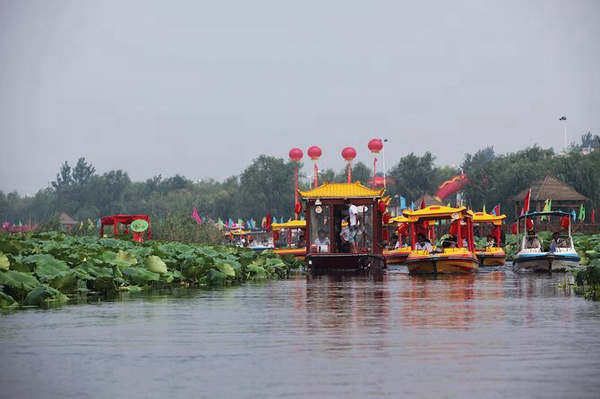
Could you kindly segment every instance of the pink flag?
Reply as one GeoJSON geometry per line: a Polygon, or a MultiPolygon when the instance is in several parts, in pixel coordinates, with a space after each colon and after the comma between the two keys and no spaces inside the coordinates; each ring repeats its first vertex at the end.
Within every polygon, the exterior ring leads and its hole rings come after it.
{"type": "Polygon", "coordinates": [[[198,214],[197,209],[198,208],[194,207],[193,212],[191,216],[191,218],[195,220],[198,225],[202,225],[202,221],[198,214]]]}

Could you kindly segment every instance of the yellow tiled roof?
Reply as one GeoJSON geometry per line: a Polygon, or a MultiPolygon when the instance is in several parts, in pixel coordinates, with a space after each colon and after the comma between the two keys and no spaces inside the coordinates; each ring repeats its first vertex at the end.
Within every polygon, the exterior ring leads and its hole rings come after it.
{"type": "Polygon", "coordinates": [[[501,225],[503,220],[506,218],[506,215],[501,215],[497,216],[495,215],[482,212],[477,212],[473,213],[473,222],[476,223],[492,223],[495,225],[501,225]]]}
{"type": "Polygon", "coordinates": [[[281,223],[273,223],[271,228],[275,231],[279,231],[278,230],[291,228],[292,229],[302,229],[306,227],[306,221],[304,220],[294,220],[289,222],[281,223]]]}
{"type": "Polygon", "coordinates": [[[398,216],[391,218],[388,224],[398,224],[405,223],[409,221],[404,215],[399,215],[401,216],[398,216]]]}
{"type": "Polygon", "coordinates": [[[298,191],[303,198],[365,198],[382,197],[386,189],[374,190],[364,186],[360,182],[350,183],[329,183],[327,182],[322,185],[314,189],[305,191],[298,191]]]}
{"type": "Polygon", "coordinates": [[[412,222],[416,221],[420,219],[447,219],[454,218],[454,214],[459,217],[462,218],[466,216],[468,217],[472,217],[472,213],[469,213],[464,206],[457,208],[442,206],[431,206],[418,210],[410,211],[412,210],[404,210],[403,214],[412,222]]]}

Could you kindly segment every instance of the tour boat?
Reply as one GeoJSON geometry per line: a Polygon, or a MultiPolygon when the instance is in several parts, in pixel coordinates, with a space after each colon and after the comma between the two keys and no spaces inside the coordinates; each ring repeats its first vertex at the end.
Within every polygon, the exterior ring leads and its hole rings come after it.
{"type": "Polygon", "coordinates": [[[480,262],[480,266],[503,266],[506,261],[506,254],[501,245],[501,232],[503,220],[506,219],[506,215],[495,215],[482,212],[477,212],[473,214],[473,224],[481,229],[485,228],[486,225],[494,226],[491,229],[490,234],[493,238],[493,245],[488,245],[484,248],[476,248],[475,253],[480,262]]]}
{"type": "Polygon", "coordinates": [[[306,225],[306,267],[313,272],[324,271],[343,271],[380,270],[386,268],[386,261],[383,255],[382,234],[382,222],[385,209],[384,189],[375,190],[364,186],[358,182],[352,183],[326,183],[314,189],[299,192],[305,205],[306,225]],[[344,219],[349,215],[345,200],[349,200],[358,210],[357,244],[355,253],[351,253],[341,236],[344,219]]]}
{"type": "Polygon", "coordinates": [[[419,210],[406,210],[402,213],[409,220],[411,236],[411,251],[406,260],[406,264],[410,273],[417,274],[460,273],[472,273],[478,270],[479,263],[474,251],[472,215],[464,206],[459,208],[440,206],[430,206],[419,210]],[[435,246],[436,226],[439,231],[446,229],[455,239],[441,239],[439,245],[435,246]],[[431,245],[431,249],[419,249],[416,238],[422,234],[427,240],[435,242],[431,245]]]}
{"type": "Polygon", "coordinates": [[[302,245],[300,241],[302,237],[306,237],[305,228],[306,230],[306,221],[302,220],[293,220],[285,223],[273,223],[271,226],[273,232],[274,252],[280,255],[292,255],[296,258],[304,260],[306,253],[306,244],[302,245]]]}
{"type": "Polygon", "coordinates": [[[517,240],[519,243],[519,249],[515,257],[513,270],[517,272],[526,271],[549,272],[566,271],[571,268],[575,268],[579,267],[580,257],[575,249],[572,237],[571,219],[572,214],[560,211],[548,211],[546,212],[534,212],[525,214],[519,217],[517,223],[517,240]],[[540,218],[546,217],[546,223],[537,225],[545,225],[547,230],[551,230],[559,233],[558,244],[553,246],[551,242],[545,243],[541,237],[532,229],[535,218],[540,218]],[[552,228],[552,223],[558,218],[561,220],[558,228],[552,228]]]}
{"type": "Polygon", "coordinates": [[[393,226],[395,231],[398,233],[398,238],[401,242],[400,247],[396,248],[386,249],[383,250],[383,255],[386,259],[387,265],[398,264],[403,264],[406,260],[411,251],[410,246],[402,246],[402,230],[406,231],[406,227],[408,227],[408,219],[402,215],[390,219],[388,225],[393,226]]]}

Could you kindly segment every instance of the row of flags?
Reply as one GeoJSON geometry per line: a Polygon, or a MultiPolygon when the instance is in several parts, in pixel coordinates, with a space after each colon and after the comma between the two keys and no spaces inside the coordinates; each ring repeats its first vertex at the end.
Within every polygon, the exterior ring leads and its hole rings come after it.
{"type": "MultiPolygon", "coordinates": [[[[203,216],[205,215],[200,216],[195,206],[190,217],[200,226],[204,224],[213,225],[220,229],[230,229],[234,228],[253,229],[261,228],[270,231],[272,223],[283,223],[287,220],[283,216],[278,218],[270,214],[262,218],[263,219],[259,223],[252,218],[247,220],[239,218],[236,220],[229,218],[222,219],[218,218],[216,222],[209,217],[203,216]]],[[[287,221],[292,221],[289,217],[287,221]]]]}

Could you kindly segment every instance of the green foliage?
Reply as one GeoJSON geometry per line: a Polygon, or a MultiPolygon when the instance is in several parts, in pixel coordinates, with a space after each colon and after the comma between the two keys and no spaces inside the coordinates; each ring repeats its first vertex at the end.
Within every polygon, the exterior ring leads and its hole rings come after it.
{"type": "Polygon", "coordinates": [[[56,233],[45,233],[26,236],[0,236],[0,247],[3,251],[0,255],[0,306],[28,305],[37,306],[63,302],[70,296],[89,294],[111,296],[120,291],[134,291],[151,288],[163,288],[181,285],[194,287],[205,286],[224,286],[268,278],[286,278],[290,266],[271,251],[257,254],[248,249],[233,247],[223,247],[154,241],[143,243],[107,238],[73,236],[56,233]]]}

